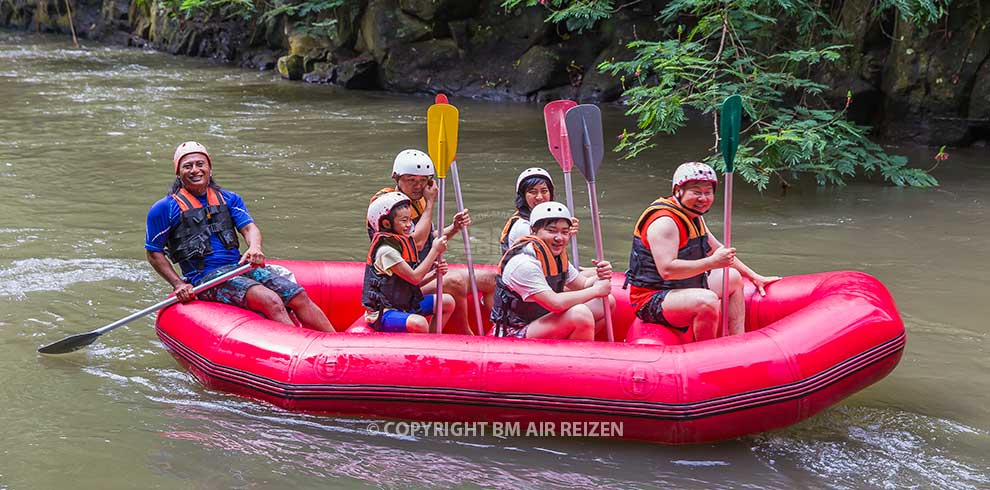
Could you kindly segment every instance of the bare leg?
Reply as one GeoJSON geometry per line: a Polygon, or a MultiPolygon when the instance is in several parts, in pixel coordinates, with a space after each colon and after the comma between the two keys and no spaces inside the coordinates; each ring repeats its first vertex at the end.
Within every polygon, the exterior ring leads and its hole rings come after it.
{"type": "Polygon", "coordinates": [[[550,313],[532,322],[527,329],[527,338],[586,340],[594,340],[594,315],[586,305],[581,304],[573,307],[564,312],[558,313],[550,313]]]}
{"type": "MultiPolygon", "coordinates": [[[[593,314],[595,323],[595,333],[599,332],[605,325],[605,315],[604,304],[601,298],[595,298],[584,303],[590,309],[593,314]]],[[[611,311],[615,312],[615,298],[610,294],[608,297],[609,299],[611,311]]]]}
{"type": "MultiPolygon", "coordinates": [[[[737,335],[745,332],[745,300],[743,290],[743,283],[740,273],[734,269],[730,269],[729,284],[729,289],[727,314],[729,319],[728,324],[728,332],[722,333],[725,335],[737,335]]],[[[717,269],[712,271],[709,277],[709,286],[720,298],[724,297],[722,290],[722,269],[717,269]]]]}
{"type": "Polygon", "coordinates": [[[248,289],[245,296],[248,309],[265,315],[268,319],[289,325],[294,325],[285,308],[280,297],[275,292],[260,284],[256,284],[248,289]]]}
{"type": "Polygon", "coordinates": [[[676,327],[689,326],[693,332],[696,341],[706,340],[716,338],[718,331],[719,299],[716,293],[708,289],[692,288],[672,290],[667,294],[662,304],[664,318],[672,325],[676,327]]]}
{"type": "Polygon", "coordinates": [[[422,315],[412,314],[407,317],[406,324],[406,330],[410,333],[429,333],[429,322],[422,315]]]}
{"type": "Polygon", "coordinates": [[[334,328],[324,313],[308,296],[305,291],[299,293],[290,300],[288,304],[289,308],[294,312],[303,326],[315,330],[325,332],[335,332],[334,328]]]}
{"type": "MultiPolygon", "coordinates": [[[[442,328],[448,323],[451,317],[450,314],[456,310],[455,298],[451,294],[444,293],[443,298],[443,309],[444,311],[443,322],[441,326],[441,331],[443,330],[442,328]]],[[[433,311],[436,312],[436,306],[433,311]]]]}
{"type": "Polygon", "coordinates": [[[491,307],[493,303],[493,297],[496,286],[496,272],[492,270],[475,268],[475,273],[477,285],[479,292],[483,297],[483,304],[489,307],[491,307]]]}

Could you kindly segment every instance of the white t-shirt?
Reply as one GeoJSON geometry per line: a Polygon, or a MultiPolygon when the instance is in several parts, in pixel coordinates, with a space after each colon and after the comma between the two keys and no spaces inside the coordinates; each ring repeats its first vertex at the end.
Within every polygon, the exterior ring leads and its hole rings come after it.
{"type": "Polygon", "coordinates": [[[515,221],[509,231],[507,236],[510,247],[518,238],[531,234],[530,225],[529,221],[521,217],[515,221]]]}
{"type": "Polygon", "coordinates": [[[377,273],[387,275],[393,275],[391,268],[397,264],[404,261],[403,257],[399,251],[392,247],[387,245],[382,245],[376,252],[375,259],[373,263],[374,268],[377,273]]]}
{"type": "MultiPolygon", "coordinates": [[[[502,279],[508,288],[519,295],[525,301],[529,301],[533,295],[552,289],[548,283],[546,277],[531,245],[525,247],[522,253],[518,254],[508,261],[503,272],[502,279]]],[[[579,270],[569,263],[567,273],[566,284],[581,276],[579,270]]]]}

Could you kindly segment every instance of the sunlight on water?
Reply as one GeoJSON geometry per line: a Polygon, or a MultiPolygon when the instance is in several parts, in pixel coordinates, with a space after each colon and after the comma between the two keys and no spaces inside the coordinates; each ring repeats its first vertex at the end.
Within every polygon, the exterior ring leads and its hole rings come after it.
{"type": "Polygon", "coordinates": [[[74,259],[70,260],[47,258],[49,259],[29,259],[13,261],[8,267],[0,268],[0,297],[8,296],[22,300],[28,293],[40,291],[61,291],[75,284],[118,279],[136,282],[152,281],[156,279],[145,263],[134,261],[127,261],[107,259],[74,259]]]}
{"type": "Polygon", "coordinates": [[[977,489],[990,487],[990,463],[985,457],[990,449],[987,431],[962,425],[952,421],[894,410],[843,406],[834,409],[794,429],[757,437],[754,452],[768,460],[794,460],[794,464],[823,478],[839,488],[856,489],[865,484],[871,487],[897,489],[931,485],[947,489],[977,489]],[[977,458],[947,454],[946,448],[963,448],[969,445],[982,446],[982,453],[970,453],[977,458]]]}

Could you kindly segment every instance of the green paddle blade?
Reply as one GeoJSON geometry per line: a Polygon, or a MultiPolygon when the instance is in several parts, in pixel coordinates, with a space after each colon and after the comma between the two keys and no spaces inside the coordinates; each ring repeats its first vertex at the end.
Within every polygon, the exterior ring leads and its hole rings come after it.
{"type": "Polygon", "coordinates": [[[742,98],[737,94],[727,97],[721,106],[719,132],[720,142],[720,150],[724,159],[726,173],[731,173],[734,169],[734,161],[740,138],[740,134],[742,111],[742,98]]]}
{"type": "Polygon", "coordinates": [[[590,104],[582,104],[568,109],[565,115],[565,122],[572,161],[574,165],[582,174],[587,182],[592,182],[596,181],[597,172],[602,162],[604,154],[604,148],[601,115],[600,109],[596,105],[590,104]]]}

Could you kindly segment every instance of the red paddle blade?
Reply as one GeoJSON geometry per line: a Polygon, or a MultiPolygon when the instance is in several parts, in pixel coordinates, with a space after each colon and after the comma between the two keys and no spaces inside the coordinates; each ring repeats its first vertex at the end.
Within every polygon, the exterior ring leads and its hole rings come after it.
{"type": "Polygon", "coordinates": [[[565,114],[571,108],[577,106],[577,102],[570,100],[557,100],[547,104],[544,109],[544,115],[549,148],[551,153],[564,172],[570,172],[573,166],[573,160],[571,156],[567,130],[565,122],[565,114]]]}
{"type": "Polygon", "coordinates": [[[435,99],[435,103],[438,104],[449,104],[448,99],[446,95],[442,93],[440,93],[436,95],[435,99]]]}

